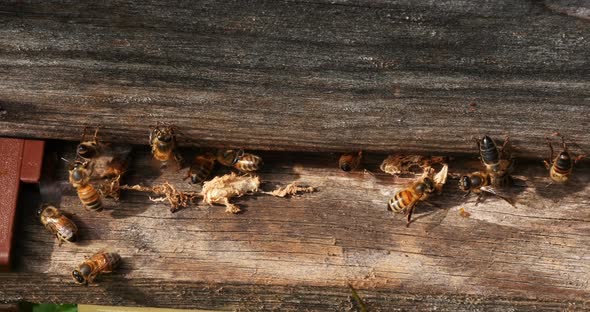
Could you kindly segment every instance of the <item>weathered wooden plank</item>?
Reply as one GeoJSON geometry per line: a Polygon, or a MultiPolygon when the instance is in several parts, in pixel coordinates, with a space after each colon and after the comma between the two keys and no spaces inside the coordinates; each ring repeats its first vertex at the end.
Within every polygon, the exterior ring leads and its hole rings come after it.
{"type": "MultiPolygon", "coordinates": [[[[117,277],[109,277],[110,284],[84,288],[81,292],[79,286],[73,285],[61,276],[42,274],[13,273],[13,274],[0,273],[0,294],[5,302],[15,302],[25,300],[35,302],[99,302],[104,305],[191,308],[199,308],[239,311],[265,311],[269,310],[294,311],[360,311],[347,288],[339,287],[271,286],[248,284],[215,284],[196,281],[178,281],[172,282],[157,280],[127,280],[117,277]],[[21,287],[10,286],[19,284],[21,287]]],[[[582,311],[588,308],[588,302],[560,300],[549,301],[518,298],[444,295],[446,294],[410,294],[379,290],[359,291],[369,311],[422,311],[426,310],[449,311],[504,311],[508,310],[529,311],[582,311]]]]}
{"type": "MultiPolygon", "coordinates": [[[[526,187],[515,188],[511,194],[517,198],[517,209],[494,197],[475,207],[473,196],[465,199],[456,187],[457,179],[451,179],[442,196],[432,198],[437,208],[419,205],[412,226],[406,228],[404,218],[386,211],[386,200],[399,188],[413,179],[392,177],[377,171],[382,155],[370,155],[365,163],[368,172],[359,171],[348,174],[337,168],[335,154],[261,153],[266,163],[260,174],[266,190],[294,181],[319,187],[319,192],[290,199],[282,199],[265,196],[248,196],[236,201],[246,211],[237,215],[226,214],[223,207],[200,205],[171,213],[166,205],[151,203],[144,194],[125,193],[120,203],[106,202],[107,210],[99,213],[83,210],[73,190],[66,188],[61,201],[62,209],[74,215],[81,231],[80,242],[59,247],[33,215],[37,201],[23,203],[15,270],[26,274],[1,276],[7,283],[22,278],[22,283],[0,287],[0,293],[6,301],[21,300],[121,304],[185,307],[192,305],[204,308],[253,309],[343,310],[348,304],[347,282],[360,290],[374,310],[411,309],[473,310],[542,309],[587,308],[590,259],[588,255],[590,220],[588,213],[590,170],[586,165],[580,167],[570,184],[547,187],[547,173],[540,162],[519,163],[516,175],[526,179],[526,187]],[[84,257],[102,248],[115,249],[123,258],[123,265],[115,274],[103,276],[98,287],[74,287],[68,274],[84,257]],[[460,207],[471,213],[469,219],[459,216],[460,207]],[[227,289],[216,296],[208,296],[216,289],[227,289]]],[[[169,181],[187,190],[199,190],[181,181],[184,174],[171,168],[160,169],[151,161],[147,147],[138,147],[127,182],[151,184],[169,181]]],[[[451,164],[451,173],[466,173],[480,168],[476,159],[455,159],[451,164]]],[[[57,179],[63,184],[66,177],[62,163],[57,179]]],[[[64,150],[73,151],[74,145],[66,145],[64,150]]],[[[61,156],[72,158],[71,152],[61,156]]]]}
{"type": "Polygon", "coordinates": [[[183,145],[238,146],[255,149],[325,151],[350,150],[472,153],[472,135],[512,135],[522,157],[545,155],[544,135],[560,130],[585,150],[590,150],[587,133],[589,112],[590,28],[587,21],[566,15],[540,1],[446,2],[417,1],[277,1],[164,3],[151,1],[121,3],[106,1],[89,5],[72,2],[48,3],[22,1],[0,3],[0,107],[0,135],[78,140],[81,129],[87,124],[104,126],[103,134],[112,141],[145,142],[147,125],[162,121],[178,124],[189,139],[181,140],[183,145]]]}

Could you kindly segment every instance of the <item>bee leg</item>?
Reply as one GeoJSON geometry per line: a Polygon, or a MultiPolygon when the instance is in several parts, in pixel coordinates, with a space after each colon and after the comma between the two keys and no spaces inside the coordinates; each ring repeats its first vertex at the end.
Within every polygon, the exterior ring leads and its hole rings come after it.
{"type": "Polygon", "coordinates": [[[551,182],[547,184],[546,187],[551,187],[549,186],[553,185],[553,181],[549,181],[551,182]]]}
{"type": "Polygon", "coordinates": [[[191,177],[191,171],[190,168],[187,172],[187,174],[183,179],[183,181],[185,181],[189,178],[191,177]]]}
{"type": "Polygon", "coordinates": [[[410,227],[409,226],[412,221],[411,218],[415,207],[416,205],[416,203],[415,203],[408,207],[407,212],[407,220],[406,227],[410,227]]]}
{"type": "Polygon", "coordinates": [[[509,148],[509,137],[510,136],[506,135],[502,146],[500,150],[500,154],[502,159],[506,159],[506,150],[508,146],[509,148]]]}
{"type": "Polygon", "coordinates": [[[58,246],[61,247],[61,246],[63,242],[63,241],[56,233],[56,235],[58,242],[58,246]]]}
{"type": "Polygon", "coordinates": [[[180,171],[183,167],[183,159],[181,155],[175,150],[173,154],[173,156],[176,162],[177,166],[177,171],[180,171]]]}
{"type": "Polygon", "coordinates": [[[82,139],[81,137],[81,142],[85,142],[86,133],[88,128],[88,126],[85,126],[83,130],[82,139]]]}
{"type": "Polygon", "coordinates": [[[550,163],[548,163],[553,161],[554,157],[553,159],[554,151],[551,143],[551,139],[550,141],[549,137],[546,137],[546,140],[548,145],[550,149],[550,151],[549,162],[548,161],[545,161],[546,165],[546,166],[549,170],[550,167],[550,163]]]}
{"type": "Polygon", "coordinates": [[[152,152],[153,154],[154,146],[152,140],[153,136],[153,133],[155,129],[153,126],[150,126],[149,129],[150,129],[149,134],[149,140],[148,144],[152,146],[152,152]]]}
{"type": "Polygon", "coordinates": [[[562,144],[563,148],[564,151],[568,149],[567,148],[564,137],[565,136],[561,135],[560,136],[562,140],[562,144]]]}
{"type": "Polygon", "coordinates": [[[574,159],[574,164],[575,164],[588,156],[587,154],[583,154],[578,156],[574,159]]]}
{"type": "Polygon", "coordinates": [[[484,193],[482,192],[480,193],[479,193],[476,199],[475,206],[477,206],[480,202],[484,203],[483,202],[484,193]]]}
{"type": "Polygon", "coordinates": [[[543,161],[546,168],[548,171],[551,167],[551,164],[546,160],[543,161]]]}
{"type": "Polygon", "coordinates": [[[464,198],[468,197],[471,193],[471,190],[467,191],[463,196],[464,198]]]}
{"type": "Polygon", "coordinates": [[[473,135],[472,140],[474,140],[475,141],[478,148],[478,152],[480,149],[480,139],[474,136],[473,135]]]}

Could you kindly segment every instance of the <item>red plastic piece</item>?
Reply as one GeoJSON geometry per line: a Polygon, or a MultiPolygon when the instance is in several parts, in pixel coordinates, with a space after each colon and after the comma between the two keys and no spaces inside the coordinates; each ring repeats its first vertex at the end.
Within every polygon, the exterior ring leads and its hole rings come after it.
{"type": "Polygon", "coordinates": [[[0,270],[7,271],[10,266],[10,257],[12,246],[14,226],[20,181],[20,171],[24,144],[24,140],[16,139],[0,138],[0,189],[3,193],[0,197],[0,270]]]}
{"type": "Polygon", "coordinates": [[[0,138],[0,189],[2,193],[0,196],[0,271],[8,271],[10,267],[11,254],[16,213],[20,182],[29,183],[38,183],[41,177],[41,173],[44,148],[44,141],[0,138]]]}
{"type": "Polygon", "coordinates": [[[43,159],[43,155],[45,142],[38,140],[25,140],[22,159],[20,176],[20,180],[25,183],[39,183],[41,176],[41,172],[43,159]]]}

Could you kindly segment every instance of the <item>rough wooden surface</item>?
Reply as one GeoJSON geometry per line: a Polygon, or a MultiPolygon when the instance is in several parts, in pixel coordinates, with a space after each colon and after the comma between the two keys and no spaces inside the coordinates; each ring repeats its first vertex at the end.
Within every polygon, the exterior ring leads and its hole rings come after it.
{"type": "MultiPolygon", "coordinates": [[[[0,293],[10,301],[27,300],[43,300],[43,302],[71,302],[80,301],[114,305],[164,307],[170,307],[171,298],[179,298],[174,306],[178,308],[187,308],[204,307],[224,311],[359,311],[358,306],[352,299],[348,288],[340,287],[273,286],[246,284],[215,284],[196,281],[164,281],[151,279],[127,280],[117,277],[110,277],[108,286],[89,287],[81,291],[79,286],[71,284],[61,276],[42,274],[0,274],[0,277],[6,284],[0,284],[0,293]],[[22,285],[18,289],[6,287],[7,282],[22,285]]],[[[398,293],[387,290],[358,291],[369,311],[583,311],[588,309],[588,303],[581,301],[530,299],[520,298],[447,295],[443,294],[418,294],[398,293]]]]}
{"type": "MultiPolygon", "coordinates": [[[[260,174],[266,190],[295,181],[319,187],[319,192],[289,199],[250,195],[235,202],[246,210],[238,215],[226,214],[223,207],[200,205],[170,213],[166,205],[150,202],[145,194],[126,192],[119,203],[106,201],[107,210],[97,213],[83,210],[73,190],[65,188],[60,206],[78,222],[81,233],[80,242],[59,247],[34,216],[38,198],[30,195],[22,205],[15,261],[17,274],[1,276],[0,299],[11,302],[17,300],[165,306],[249,310],[263,309],[341,311],[350,304],[347,282],[353,285],[367,301],[371,310],[411,309],[468,310],[510,309],[533,310],[587,309],[590,298],[590,259],[588,255],[590,216],[587,208],[590,201],[590,169],[586,166],[580,167],[570,184],[547,187],[547,173],[540,162],[520,163],[515,176],[527,179],[510,193],[517,198],[517,209],[491,196],[482,204],[474,207],[474,197],[464,198],[456,186],[457,179],[450,179],[443,195],[431,199],[437,207],[418,206],[413,224],[406,229],[404,217],[386,211],[387,199],[412,178],[394,178],[377,170],[383,155],[369,155],[364,167],[369,170],[346,173],[337,168],[336,154],[260,153],[267,163],[260,174]],[[97,287],[76,287],[68,274],[83,258],[102,248],[118,251],[123,258],[123,265],[116,273],[101,277],[97,287]],[[460,216],[460,207],[472,214],[468,219],[460,216]]],[[[186,174],[170,168],[159,169],[143,146],[137,149],[127,182],[151,184],[169,181],[187,190],[198,190],[180,179],[186,174]]],[[[451,173],[466,173],[480,168],[477,159],[456,159],[451,162],[451,173]]],[[[65,184],[65,172],[62,163],[58,169],[58,182],[65,184]]],[[[73,151],[75,145],[66,145],[64,150],[73,151]]],[[[59,156],[72,158],[72,153],[59,156]]]]}
{"type": "Polygon", "coordinates": [[[103,1],[89,5],[72,2],[5,1],[0,6],[0,131],[1,135],[42,138],[77,139],[84,125],[102,125],[109,140],[145,142],[147,125],[163,120],[180,126],[188,138],[180,143],[278,150],[339,151],[361,148],[368,151],[472,152],[472,135],[513,135],[521,156],[535,157],[546,152],[542,137],[559,130],[588,152],[590,145],[588,138],[590,85],[590,25],[583,16],[585,3],[578,1],[495,1],[317,1],[205,1],[168,4],[160,1],[103,1]]]}

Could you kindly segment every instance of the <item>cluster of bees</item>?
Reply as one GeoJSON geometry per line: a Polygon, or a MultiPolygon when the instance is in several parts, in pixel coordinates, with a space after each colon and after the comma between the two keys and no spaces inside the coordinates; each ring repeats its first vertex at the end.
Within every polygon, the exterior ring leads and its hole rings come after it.
{"type": "MultiPolygon", "coordinates": [[[[98,128],[91,140],[86,140],[86,128],[80,144],[76,147],[76,157],[74,161],[68,161],[69,182],[76,192],[83,206],[88,210],[99,211],[103,209],[102,198],[109,197],[119,201],[120,181],[128,165],[131,147],[117,148],[111,146],[98,140],[98,128]]],[[[260,169],[263,164],[261,157],[241,150],[220,150],[216,153],[206,152],[195,156],[186,175],[185,180],[189,178],[194,184],[203,182],[209,178],[216,162],[224,166],[235,168],[242,173],[251,173],[260,169]]],[[[182,158],[178,151],[174,126],[164,125],[159,125],[150,129],[149,141],[153,157],[164,165],[173,160],[182,168],[182,158]]],[[[109,273],[120,264],[121,258],[117,253],[111,252],[99,251],[83,262],[70,274],[76,283],[83,284],[91,283],[102,273],[109,273]]],[[[37,211],[41,222],[49,232],[56,236],[60,246],[65,242],[75,242],[78,231],[78,226],[57,208],[50,205],[44,205],[37,211]]],[[[233,173],[231,177],[237,176],[233,173]]]]}
{"type": "MultiPolygon", "coordinates": [[[[96,130],[91,140],[86,140],[86,129],[84,131],[81,142],[77,147],[75,160],[68,163],[69,182],[76,191],[82,205],[88,210],[97,211],[102,210],[102,199],[107,196],[119,201],[120,181],[129,163],[130,147],[118,149],[99,141],[96,130]]],[[[241,150],[219,150],[215,152],[204,152],[195,156],[184,179],[190,178],[192,183],[205,183],[203,189],[212,189],[215,192],[201,193],[207,203],[224,203],[232,213],[240,210],[228,202],[229,197],[257,190],[260,183],[258,177],[245,178],[234,173],[205,182],[210,177],[216,163],[233,168],[244,174],[250,174],[260,169],[263,163],[261,157],[241,150]],[[229,185],[229,188],[214,189],[218,184],[229,185]]],[[[407,215],[407,225],[411,224],[413,211],[419,203],[427,203],[427,199],[433,194],[441,194],[448,177],[448,160],[444,157],[432,157],[392,155],[385,159],[379,168],[385,172],[394,175],[411,173],[410,168],[417,166],[423,169],[421,176],[409,185],[397,191],[388,201],[388,210],[407,215]]],[[[509,141],[507,137],[502,146],[498,147],[494,140],[487,135],[480,139],[476,139],[478,151],[482,162],[482,170],[460,176],[459,181],[459,188],[468,195],[473,192],[478,195],[476,205],[484,194],[492,194],[515,206],[514,200],[499,194],[496,189],[513,185],[514,160],[509,153],[509,141]]],[[[159,125],[150,129],[149,141],[153,157],[164,165],[173,160],[182,168],[183,157],[178,153],[175,126],[159,125]]],[[[84,284],[92,283],[99,274],[110,272],[120,264],[121,258],[117,253],[100,251],[84,261],[72,271],[71,276],[77,283],[84,284]]],[[[44,205],[38,212],[41,222],[57,239],[60,245],[64,242],[74,242],[78,231],[77,225],[57,208],[50,205],[44,205]]],[[[544,161],[553,182],[566,182],[571,175],[575,163],[586,156],[572,157],[562,136],[562,150],[555,158],[551,140],[547,138],[550,151],[550,158],[544,161]]],[[[363,156],[360,152],[341,155],[338,166],[343,170],[349,172],[359,167],[363,156]]],[[[265,193],[281,197],[299,192],[311,192],[314,188],[304,188],[294,185],[290,185],[272,192],[265,193]]]]}
{"type": "MultiPolygon", "coordinates": [[[[399,155],[391,155],[383,161],[380,167],[382,171],[394,175],[411,173],[410,168],[414,166],[422,167],[423,171],[422,176],[409,185],[395,192],[393,196],[388,201],[388,209],[396,213],[404,213],[407,217],[407,227],[411,222],[412,214],[417,204],[421,202],[428,204],[427,199],[434,193],[441,194],[448,174],[448,167],[447,160],[443,157],[429,157],[414,155],[407,156],[399,155]],[[441,164],[442,168],[438,172],[432,167],[436,164],[441,164]]],[[[480,139],[475,138],[479,155],[483,166],[482,170],[460,176],[459,181],[459,188],[467,196],[471,193],[477,194],[476,205],[481,201],[484,194],[490,194],[504,200],[515,208],[515,200],[499,193],[497,189],[510,187],[514,185],[512,174],[514,170],[514,160],[510,152],[509,138],[507,136],[500,148],[491,137],[487,135],[480,139]]],[[[551,139],[546,137],[550,152],[549,158],[544,163],[549,172],[551,182],[564,183],[570,178],[575,164],[587,155],[580,155],[575,157],[569,152],[564,138],[558,134],[553,134],[561,137],[562,145],[562,150],[555,158],[551,139]]],[[[358,167],[361,161],[362,151],[357,153],[347,153],[342,155],[339,160],[339,167],[344,171],[351,171],[358,167]]]]}

